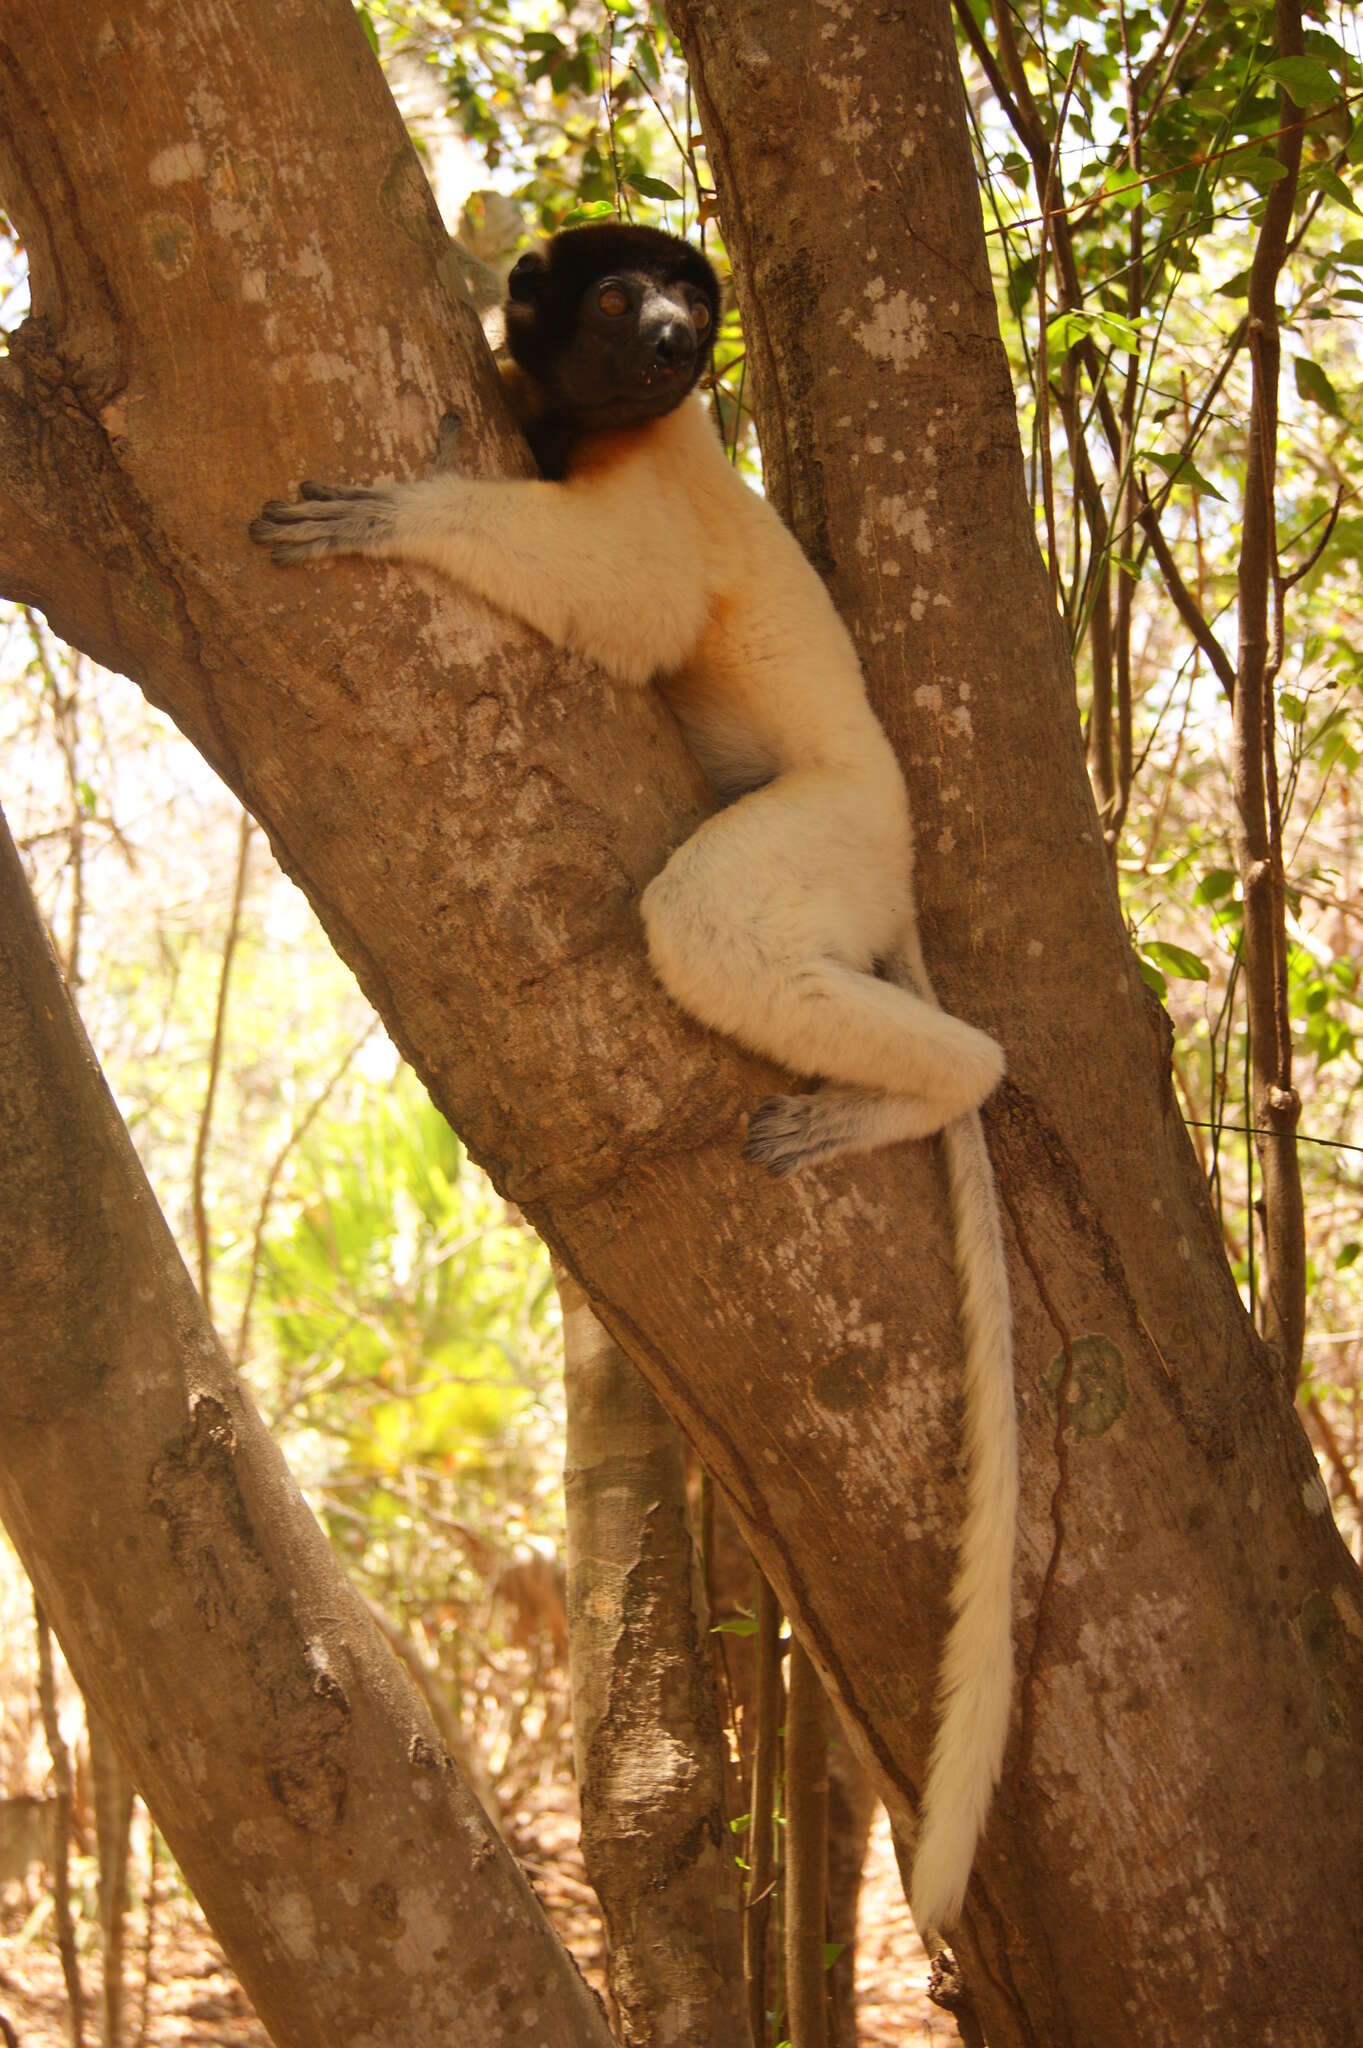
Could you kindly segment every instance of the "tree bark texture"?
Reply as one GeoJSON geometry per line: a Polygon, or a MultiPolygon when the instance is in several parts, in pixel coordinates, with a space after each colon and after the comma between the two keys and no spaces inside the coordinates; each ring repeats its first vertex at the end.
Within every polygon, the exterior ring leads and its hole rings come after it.
{"type": "Polygon", "coordinates": [[[829,1783],[828,1770],[829,1710],[818,1675],[798,1640],[792,1644],[784,1746],[785,1768],[785,1876],[783,1928],[788,2029],[792,2048],[828,2048],[829,1987],[824,1958],[827,1924],[829,1783]]]}
{"type": "MultiPolygon", "coordinates": [[[[702,812],[700,780],[662,712],[419,573],[361,563],[285,578],[247,548],[244,521],[302,477],[419,473],[452,404],[470,470],[525,473],[433,207],[352,11],[340,0],[249,0],[211,17],[180,3],[103,16],[68,0],[11,0],[0,35],[0,191],[30,249],[35,312],[0,369],[0,588],[41,606],[65,636],[142,681],[244,798],[461,1136],[548,1240],[724,1486],[898,1825],[910,1831],[934,1716],[933,1676],[961,1502],[956,1295],[935,1152],[915,1146],[769,1184],[740,1163],[741,1115],[774,1077],[672,1011],[646,971],[636,893],[702,812]]],[[[1167,1031],[1131,961],[1086,777],[1067,661],[1033,540],[945,6],[874,10],[769,0],[677,5],[717,174],[756,374],[768,478],[853,629],[916,799],[928,959],[945,1000],[1005,1041],[1011,1078],[987,1117],[1013,1257],[1024,1465],[1014,1738],[959,1939],[992,2042],[1316,2041],[1363,2000],[1361,1601],[1303,1435],[1234,1291],[1169,1084],[1167,1031]]]]}
{"type": "MultiPolygon", "coordinates": [[[[92,1712],[109,1729],[278,2048],[443,2048],[458,2040],[484,2048],[610,2048],[605,2022],[522,1877],[448,1757],[410,1683],[365,1614],[214,1337],[80,1029],[8,835],[0,831],[0,1209],[0,1510],[92,1712]]],[[[101,1872],[108,1836],[100,1813],[101,1872]]]]}
{"type": "Polygon", "coordinates": [[[703,1593],[688,1519],[683,1448],[675,1427],[635,1368],[599,1324],[577,1282],[559,1272],[564,1325],[567,1420],[565,1463],[573,1730],[584,1860],[607,1927],[610,1983],[626,2048],[692,2048],[700,2042],[751,2048],[742,1975],[739,1872],[723,1805],[723,1756],[703,1593]]]}
{"type": "Polygon", "coordinates": [[[102,1985],[101,2048],[122,2048],[124,2029],[125,1976],[125,1939],[129,1889],[129,1863],[135,1787],[103,1720],[87,1706],[87,1715],[98,1862],[98,1909],[101,1941],[102,1985]]]}
{"type": "Polygon", "coordinates": [[[71,1902],[70,1859],[74,1801],[72,1760],[61,1732],[58,1710],[51,1628],[36,1596],[34,1606],[40,1712],[51,1765],[54,1791],[50,1869],[54,1930],[66,1991],[72,2048],[84,2048],[84,1991],[76,1949],[71,1902]]]}

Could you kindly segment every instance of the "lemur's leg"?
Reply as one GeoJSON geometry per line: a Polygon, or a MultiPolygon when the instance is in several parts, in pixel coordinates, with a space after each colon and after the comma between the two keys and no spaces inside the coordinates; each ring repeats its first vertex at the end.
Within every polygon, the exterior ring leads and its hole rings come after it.
{"type": "Polygon", "coordinates": [[[848,1153],[871,1151],[893,1143],[934,1136],[952,1120],[938,1106],[917,1097],[823,1088],[817,1093],[768,1097],[752,1112],[742,1156],[780,1178],[807,1164],[848,1153]]]}
{"type": "Polygon", "coordinates": [[[285,566],[345,554],[412,561],[439,571],[497,608],[531,625],[556,644],[596,659],[617,679],[642,684],[661,669],[676,668],[694,646],[703,627],[709,602],[694,520],[665,491],[648,492],[624,463],[609,478],[584,484],[469,479],[445,472],[414,482],[353,489],[304,482],[300,503],[269,502],[250,527],[251,537],[285,566]]]}
{"type": "Polygon", "coordinates": [[[781,779],[706,822],[647,888],[640,903],[655,971],[678,1003],[702,1022],[795,1070],[899,1100],[891,1117],[883,1104],[853,1116],[842,1099],[826,1114],[811,1108],[808,1138],[823,1151],[928,1134],[981,1103],[1003,1075],[1003,1053],[989,1036],[872,971],[873,959],[896,945],[910,912],[908,886],[885,857],[896,828],[877,814],[873,793],[806,777],[781,779]]]}

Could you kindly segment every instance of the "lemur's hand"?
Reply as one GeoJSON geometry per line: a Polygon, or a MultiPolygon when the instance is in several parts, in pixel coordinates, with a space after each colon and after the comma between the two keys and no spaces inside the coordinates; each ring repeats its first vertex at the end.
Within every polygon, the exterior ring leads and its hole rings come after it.
{"type": "Polygon", "coordinates": [[[337,554],[382,554],[393,535],[395,493],[391,487],[335,487],[308,480],[300,485],[301,502],[270,501],[248,528],[253,541],[270,549],[275,563],[287,565],[337,554]]]}

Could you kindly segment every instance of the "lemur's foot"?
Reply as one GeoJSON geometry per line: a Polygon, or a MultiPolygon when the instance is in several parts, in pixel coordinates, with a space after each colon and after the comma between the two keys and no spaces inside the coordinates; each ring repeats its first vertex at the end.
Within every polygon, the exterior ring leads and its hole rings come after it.
{"type": "Polygon", "coordinates": [[[775,1096],[764,1099],[750,1115],[747,1136],[741,1152],[745,1161],[765,1168],[774,1177],[784,1177],[817,1159],[841,1148],[836,1138],[827,1131],[826,1097],[810,1096],[775,1096]]]}
{"type": "Polygon", "coordinates": [[[826,1088],[810,1095],[769,1097],[752,1113],[742,1157],[781,1178],[813,1162],[932,1136],[968,1109],[968,1104],[934,1102],[923,1097],[886,1095],[871,1091],[826,1088]]]}

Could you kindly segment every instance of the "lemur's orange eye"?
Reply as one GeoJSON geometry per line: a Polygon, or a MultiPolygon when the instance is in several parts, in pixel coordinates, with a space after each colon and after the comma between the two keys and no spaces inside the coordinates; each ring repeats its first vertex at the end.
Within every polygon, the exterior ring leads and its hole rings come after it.
{"type": "Polygon", "coordinates": [[[704,333],[708,328],[711,322],[711,311],[707,301],[699,300],[693,305],[692,312],[693,323],[697,333],[704,333]]]}
{"type": "Polygon", "coordinates": [[[601,311],[611,317],[619,317],[628,312],[630,303],[628,295],[624,288],[617,284],[605,284],[598,294],[598,304],[601,311]]]}

